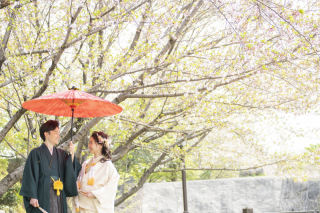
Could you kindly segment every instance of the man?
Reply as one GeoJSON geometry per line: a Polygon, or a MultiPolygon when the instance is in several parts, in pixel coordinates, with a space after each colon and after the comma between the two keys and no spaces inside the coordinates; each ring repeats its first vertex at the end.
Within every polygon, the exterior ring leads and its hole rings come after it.
{"type": "Polygon", "coordinates": [[[54,147],[58,144],[59,138],[59,121],[49,120],[40,127],[40,135],[44,142],[41,146],[32,150],[28,157],[25,165],[20,193],[23,196],[25,208],[27,213],[41,213],[40,207],[49,213],[67,213],[66,197],[72,197],[77,195],[76,177],[77,178],[81,168],[80,164],[74,156],[74,146],[71,141],[69,145],[70,154],[61,149],[54,147]],[[63,189],[61,189],[63,184],[63,189]]]}

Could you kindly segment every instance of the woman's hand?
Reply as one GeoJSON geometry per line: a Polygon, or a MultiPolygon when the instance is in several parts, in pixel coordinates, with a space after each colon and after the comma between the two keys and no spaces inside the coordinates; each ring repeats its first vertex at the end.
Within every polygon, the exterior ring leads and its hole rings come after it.
{"type": "Polygon", "coordinates": [[[89,192],[80,191],[83,195],[90,198],[94,198],[95,196],[94,197],[93,193],[89,192]]]}

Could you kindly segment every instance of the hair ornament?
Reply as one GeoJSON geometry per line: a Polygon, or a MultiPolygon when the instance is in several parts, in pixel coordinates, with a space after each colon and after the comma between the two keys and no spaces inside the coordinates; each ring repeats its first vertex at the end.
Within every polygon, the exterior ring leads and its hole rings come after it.
{"type": "Polygon", "coordinates": [[[110,137],[106,138],[104,138],[97,133],[97,137],[99,141],[98,143],[101,144],[103,143],[104,145],[109,146],[109,145],[111,142],[111,141],[110,137]]]}

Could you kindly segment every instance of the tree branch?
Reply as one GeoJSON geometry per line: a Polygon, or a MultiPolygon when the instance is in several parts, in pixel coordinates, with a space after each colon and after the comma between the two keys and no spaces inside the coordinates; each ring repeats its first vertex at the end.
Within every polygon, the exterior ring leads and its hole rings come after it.
{"type": "MultiPolygon", "coordinates": [[[[34,99],[41,96],[47,88],[49,84],[49,80],[61,57],[65,49],[66,48],[63,48],[64,45],[67,41],[70,35],[70,28],[71,30],[70,26],[69,29],[61,48],[55,56],[50,67],[47,72],[45,78],[43,82],[43,84],[38,91],[31,99],[34,99]]],[[[9,121],[1,131],[0,134],[0,143],[1,143],[6,135],[10,130],[13,126],[21,117],[27,110],[21,107],[9,121]]],[[[73,23],[80,12],[81,8],[78,8],[78,10],[74,17],[73,18],[73,23]]]]}
{"type": "MultiPolygon", "coordinates": [[[[154,173],[159,172],[176,172],[184,170],[208,170],[225,171],[242,171],[247,170],[256,169],[267,166],[272,165],[278,164],[281,163],[288,161],[288,160],[280,160],[275,162],[274,162],[257,166],[252,167],[240,168],[189,168],[181,169],[169,170],[163,169],[165,170],[160,170],[154,171],[154,173]]],[[[294,160],[289,160],[291,161],[293,161],[294,160]]]]}
{"type": "Polygon", "coordinates": [[[13,186],[16,182],[22,179],[23,175],[24,165],[22,165],[6,176],[0,181],[0,198],[6,193],[9,188],[13,186]]]}
{"type": "Polygon", "coordinates": [[[115,201],[115,206],[117,206],[123,202],[129,197],[131,196],[139,190],[147,180],[149,176],[153,173],[155,169],[165,157],[167,155],[166,153],[162,153],[162,154],[153,165],[149,167],[149,169],[145,172],[144,173],[140,179],[137,185],[133,187],[126,193],[125,193],[115,201]]]}
{"type": "Polygon", "coordinates": [[[179,37],[181,33],[184,29],[187,24],[188,24],[191,19],[196,13],[199,9],[203,3],[203,0],[200,0],[192,11],[182,22],[180,26],[177,31],[176,31],[174,36],[172,36],[164,47],[161,51],[156,57],[154,60],[155,64],[158,64],[161,57],[162,56],[170,49],[174,46],[176,42],[178,37],[179,37]]]}
{"type": "Polygon", "coordinates": [[[5,53],[10,36],[11,33],[13,28],[13,24],[15,17],[15,9],[18,9],[15,7],[13,11],[10,15],[10,21],[7,26],[6,31],[1,43],[0,50],[0,72],[3,64],[6,59],[5,54],[5,53]]]}
{"type": "Polygon", "coordinates": [[[6,140],[5,139],[6,142],[11,148],[13,150],[18,154],[25,159],[27,159],[25,156],[18,151],[6,140]]]}

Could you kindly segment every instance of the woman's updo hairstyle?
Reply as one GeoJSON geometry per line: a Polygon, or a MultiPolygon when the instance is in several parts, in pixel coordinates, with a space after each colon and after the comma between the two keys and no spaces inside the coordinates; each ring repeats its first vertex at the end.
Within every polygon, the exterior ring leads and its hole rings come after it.
{"type": "Polygon", "coordinates": [[[103,163],[104,162],[112,159],[111,151],[109,147],[110,139],[110,137],[106,134],[104,132],[100,132],[94,131],[91,136],[95,141],[98,144],[102,145],[102,155],[106,158],[103,158],[99,161],[103,163]]]}

